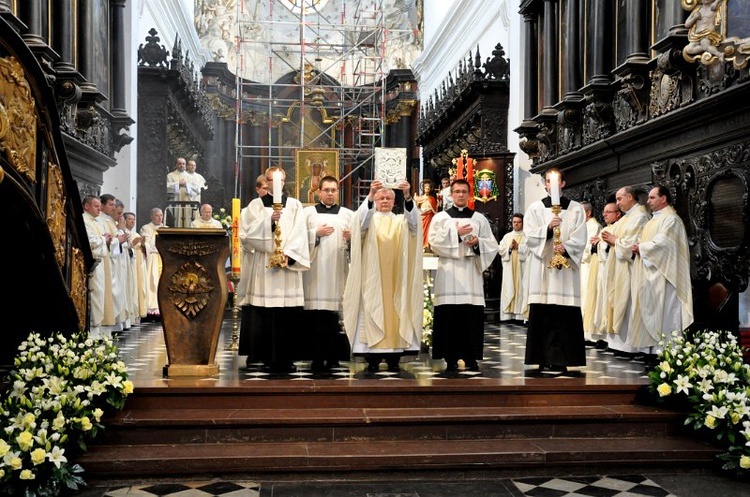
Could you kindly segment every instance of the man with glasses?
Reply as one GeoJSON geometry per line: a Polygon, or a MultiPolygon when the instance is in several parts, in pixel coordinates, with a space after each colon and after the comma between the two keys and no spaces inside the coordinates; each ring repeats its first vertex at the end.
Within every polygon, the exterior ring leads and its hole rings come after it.
{"type": "Polygon", "coordinates": [[[459,358],[463,359],[466,369],[479,372],[478,360],[483,359],[484,295],[483,271],[488,268],[497,255],[498,245],[486,217],[468,207],[470,188],[467,180],[457,179],[451,185],[452,207],[435,215],[430,226],[429,242],[435,255],[439,256],[434,288],[434,306],[433,359],[445,358],[447,364],[446,373],[457,372],[459,358]]]}
{"type": "Polygon", "coordinates": [[[607,339],[607,334],[611,332],[611,325],[612,315],[611,308],[608,304],[607,293],[608,280],[607,275],[607,263],[610,252],[610,245],[601,242],[602,233],[612,233],[616,228],[615,223],[620,219],[622,214],[615,202],[605,204],[603,211],[603,218],[606,224],[597,236],[590,238],[591,254],[587,298],[583,318],[584,332],[590,334],[592,340],[596,340],[596,347],[603,350],[608,346],[607,339]]]}
{"type": "Polygon", "coordinates": [[[310,258],[310,270],[303,273],[305,322],[308,329],[309,347],[308,351],[312,353],[312,372],[326,372],[337,366],[339,360],[349,360],[348,346],[341,347],[342,342],[346,344],[346,337],[341,341],[341,329],[339,323],[344,287],[348,273],[348,249],[351,238],[351,226],[354,215],[352,211],[338,204],[339,196],[338,180],[332,176],[326,176],[320,179],[318,193],[320,201],[316,205],[305,207],[304,214],[307,229],[310,258]]]}
{"type": "Polygon", "coordinates": [[[417,355],[420,347],[423,314],[422,265],[422,238],[419,212],[411,195],[410,184],[406,181],[398,182],[398,188],[404,195],[404,214],[397,215],[392,212],[395,202],[395,192],[383,186],[382,180],[373,180],[367,199],[359,208],[352,223],[351,246],[351,264],[344,295],[343,313],[345,326],[353,354],[365,356],[369,373],[376,373],[384,358],[390,372],[399,372],[400,357],[406,353],[417,355]]]}

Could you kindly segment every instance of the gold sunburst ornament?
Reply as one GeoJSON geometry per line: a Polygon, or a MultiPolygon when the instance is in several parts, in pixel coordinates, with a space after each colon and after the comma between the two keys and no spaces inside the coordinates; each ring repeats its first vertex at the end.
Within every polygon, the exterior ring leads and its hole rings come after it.
{"type": "Polygon", "coordinates": [[[192,319],[207,305],[210,299],[209,293],[215,288],[210,283],[208,273],[200,263],[194,261],[190,261],[182,265],[171,277],[168,289],[170,292],[170,300],[187,318],[192,319]]]}

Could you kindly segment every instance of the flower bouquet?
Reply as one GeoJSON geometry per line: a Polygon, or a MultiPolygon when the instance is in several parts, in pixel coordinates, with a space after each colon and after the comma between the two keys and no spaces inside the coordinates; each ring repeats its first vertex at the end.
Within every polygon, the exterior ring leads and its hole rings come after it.
{"type": "Polygon", "coordinates": [[[228,213],[226,209],[222,207],[219,210],[218,214],[214,214],[214,219],[218,220],[222,225],[222,226],[227,232],[231,236],[232,231],[233,221],[232,217],[230,213],[228,213]]]}
{"type": "Polygon", "coordinates": [[[750,389],[750,365],[744,363],[742,350],[733,334],[727,332],[705,331],[696,333],[689,339],[675,332],[660,354],[658,363],[648,374],[650,381],[649,390],[662,401],[675,399],[681,403],[689,406],[689,413],[684,424],[691,426],[697,431],[708,435],[727,451],[718,456],[724,462],[723,469],[733,471],[739,476],[746,477],[750,476],[750,389]]]}
{"type": "Polygon", "coordinates": [[[56,496],[65,489],[75,490],[85,484],[80,475],[83,471],[80,465],[69,463],[69,457],[86,449],[86,443],[95,437],[103,427],[101,420],[106,412],[122,408],[127,395],[133,392],[133,383],[129,381],[125,364],[119,360],[116,348],[110,339],[90,339],[87,334],[76,334],[68,338],[59,333],[46,338],[32,332],[19,347],[19,353],[14,362],[14,368],[6,378],[8,389],[4,392],[0,408],[0,492],[16,496],[56,496]]]}

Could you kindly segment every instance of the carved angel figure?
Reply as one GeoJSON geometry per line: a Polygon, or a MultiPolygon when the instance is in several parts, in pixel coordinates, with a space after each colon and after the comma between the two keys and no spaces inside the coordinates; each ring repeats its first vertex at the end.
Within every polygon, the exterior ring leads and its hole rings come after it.
{"type": "Polygon", "coordinates": [[[683,52],[684,58],[690,62],[694,62],[696,58],[700,58],[703,64],[710,65],[717,61],[723,62],[724,54],[718,47],[724,38],[721,32],[722,11],[724,0],[700,0],[693,9],[685,23],[688,30],[688,43],[683,52]]]}

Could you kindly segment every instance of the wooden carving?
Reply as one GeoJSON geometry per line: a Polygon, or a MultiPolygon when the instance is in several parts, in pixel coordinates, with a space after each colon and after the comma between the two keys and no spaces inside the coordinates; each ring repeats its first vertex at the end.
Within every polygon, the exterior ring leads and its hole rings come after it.
{"type": "Polygon", "coordinates": [[[37,120],[36,105],[31,93],[30,87],[21,65],[13,56],[0,59],[0,149],[5,152],[9,162],[16,170],[25,176],[32,182],[36,182],[36,152],[37,120]]]}
{"type": "Polygon", "coordinates": [[[87,277],[84,259],[82,251],[76,247],[72,247],[71,258],[71,265],[70,294],[76,308],[78,315],[79,325],[81,330],[86,329],[87,307],[87,277]]]}
{"type": "Polygon", "coordinates": [[[48,162],[48,169],[47,176],[48,186],[47,191],[46,220],[54,246],[55,252],[55,256],[59,266],[62,268],[65,263],[66,239],[66,216],[65,207],[66,199],[61,169],[52,162],[48,162]]]}

